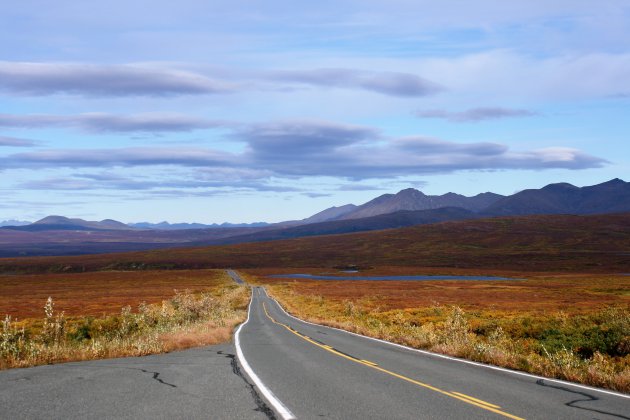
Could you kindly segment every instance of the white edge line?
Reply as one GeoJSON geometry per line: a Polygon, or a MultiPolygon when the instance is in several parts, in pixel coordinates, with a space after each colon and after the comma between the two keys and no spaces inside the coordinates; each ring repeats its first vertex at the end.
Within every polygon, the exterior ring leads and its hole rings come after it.
{"type": "Polygon", "coordinates": [[[286,407],[260,379],[253,370],[245,358],[240,345],[240,332],[243,326],[249,322],[254,290],[251,288],[252,294],[248,308],[248,313],[247,320],[239,326],[235,334],[235,345],[238,359],[244,370],[252,381],[264,396],[268,402],[272,405],[275,411],[281,416],[283,420],[289,420],[296,419],[295,415],[286,407]]]}
{"type": "Polygon", "coordinates": [[[378,342],[434,357],[441,358],[467,364],[517,375],[537,379],[541,379],[546,381],[598,392],[628,399],[630,399],[630,395],[615,392],[562,380],[545,377],[491,365],[454,357],[419,349],[414,348],[380,339],[371,337],[334,327],[319,324],[304,320],[290,314],[274,299],[269,296],[265,288],[263,288],[267,297],[277,303],[281,310],[288,316],[298,321],[319,327],[328,328],[378,342]]]}

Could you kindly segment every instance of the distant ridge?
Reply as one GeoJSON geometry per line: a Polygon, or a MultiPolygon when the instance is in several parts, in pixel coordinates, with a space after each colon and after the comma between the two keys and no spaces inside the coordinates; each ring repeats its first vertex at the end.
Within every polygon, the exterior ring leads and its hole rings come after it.
{"type": "Polygon", "coordinates": [[[431,196],[410,188],[397,193],[382,195],[360,206],[351,204],[329,208],[304,219],[271,224],[225,224],[219,225],[151,223],[128,226],[115,220],[89,221],[58,216],[49,216],[29,225],[0,227],[0,256],[57,255],[96,253],[201,245],[231,244],[378,230],[453,221],[510,216],[551,215],[586,215],[630,212],[630,184],[618,178],[596,185],[579,187],[566,183],[551,184],[539,189],[528,189],[506,197],[491,192],[469,197],[453,193],[431,196]]]}
{"type": "Polygon", "coordinates": [[[450,192],[442,195],[427,195],[420,191],[412,188],[402,190],[395,194],[384,194],[358,206],[350,205],[329,208],[302,221],[303,224],[324,221],[358,219],[402,211],[430,210],[448,207],[456,207],[488,216],[530,215],[541,214],[571,214],[580,215],[614,213],[630,211],[630,183],[616,178],[594,186],[578,187],[568,183],[551,184],[539,189],[528,189],[509,196],[486,192],[470,197],[450,192]]]}
{"type": "Polygon", "coordinates": [[[225,228],[241,228],[245,227],[258,228],[267,226],[270,224],[262,222],[246,224],[247,223],[239,224],[225,223],[221,224],[177,223],[172,224],[167,222],[155,223],[150,223],[146,222],[127,224],[111,219],[107,219],[100,221],[89,221],[78,218],[71,218],[55,215],[51,215],[32,223],[27,222],[9,223],[14,221],[1,222],[0,227],[7,229],[29,231],[72,230],[83,230],[87,231],[98,230],[123,230],[132,231],[145,229],[146,230],[191,230],[225,228]]]}
{"type": "Polygon", "coordinates": [[[33,231],[56,230],[133,230],[135,229],[121,222],[110,219],[106,219],[101,221],[88,221],[77,218],[69,218],[62,216],[52,215],[54,216],[48,216],[33,223],[28,225],[16,227],[11,227],[15,230],[33,231]]]}
{"type": "Polygon", "coordinates": [[[358,219],[340,220],[335,220],[267,230],[256,232],[250,234],[228,237],[212,242],[216,244],[228,244],[248,242],[255,242],[313,236],[372,231],[443,222],[457,220],[465,220],[479,218],[479,215],[468,210],[455,207],[447,207],[438,209],[413,211],[401,211],[358,219]]]}
{"type": "Polygon", "coordinates": [[[511,196],[500,199],[485,209],[484,213],[488,215],[523,215],[546,214],[566,214],[583,215],[626,212],[630,210],[630,182],[625,182],[620,179],[616,178],[600,184],[580,188],[568,183],[561,183],[551,184],[539,189],[528,189],[517,193],[511,196]]]}
{"type": "MultiPolygon", "coordinates": [[[[432,210],[449,207],[457,207],[469,211],[478,212],[504,197],[500,195],[488,192],[476,195],[472,197],[468,197],[450,192],[443,195],[427,195],[420,191],[412,188],[407,188],[395,194],[384,194],[360,206],[356,206],[350,211],[344,213],[335,219],[328,220],[342,220],[357,219],[402,211],[432,210]]],[[[332,209],[328,209],[318,214],[320,214],[332,209]]],[[[342,208],[349,208],[347,205],[342,208]]]]}
{"type": "Polygon", "coordinates": [[[3,220],[5,221],[0,221],[0,227],[11,226],[22,226],[31,224],[31,222],[16,220],[3,220]]]}
{"type": "Polygon", "coordinates": [[[135,228],[146,229],[169,230],[182,230],[197,229],[220,228],[230,228],[253,227],[264,227],[270,224],[264,222],[244,223],[237,224],[229,223],[225,223],[219,224],[215,223],[211,224],[191,223],[171,223],[164,221],[159,223],[153,223],[145,222],[131,223],[127,225],[135,228]]]}
{"type": "Polygon", "coordinates": [[[630,212],[621,214],[590,215],[586,216],[556,215],[515,216],[440,223],[394,229],[333,236],[319,236],[258,243],[242,243],[234,245],[175,248],[124,254],[72,257],[0,259],[0,273],[79,272],[100,270],[187,269],[240,267],[245,268],[284,267],[300,268],[324,267],[328,270],[337,267],[411,266],[455,270],[459,268],[547,273],[552,271],[566,273],[630,273],[630,267],[630,212]]]}

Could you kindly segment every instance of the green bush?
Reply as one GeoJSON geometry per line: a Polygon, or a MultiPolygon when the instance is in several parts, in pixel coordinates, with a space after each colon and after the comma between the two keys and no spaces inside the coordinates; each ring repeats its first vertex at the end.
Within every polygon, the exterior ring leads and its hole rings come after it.
{"type": "Polygon", "coordinates": [[[93,330],[94,317],[86,317],[83,322],[76,326],[74,330],[70,330],[68,333],[68,338],[73,341],[80,342],[92,339],[95,333],[93,330]]]}

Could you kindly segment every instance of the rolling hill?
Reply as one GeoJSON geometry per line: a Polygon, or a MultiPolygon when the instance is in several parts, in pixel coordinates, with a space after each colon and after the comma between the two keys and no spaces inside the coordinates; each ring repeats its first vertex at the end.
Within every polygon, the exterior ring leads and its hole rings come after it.
{"type": "Polygon", "coordinates": [[[362,233],[323,236],[233,245],[185,248],[116,254],[89,255],[76,257],[52,257],[0,259],[0,272],[68,272],[98,270],[174,269],[195,268],[299,267],[374,266],[402,266],[510,270],[529,272],[575,272],[630,273],[630,213],[582,216],[557,215],[505,217],[441,223],[362,233]]]}
{"type": "Polygon", "coordinates": [[[465,220],[481,217],[475,213],[458,207],[447,207],[431,210],[409,211],[400,211],[357,219],[341,220],[336,220],[261,231],[244,235],[237,235],[212,241],[213,244],[231,244],[247,242],[255,242],[323,235],[327,235],[370,231],[388,229],[427,224],[456,220],[465,220]]]}
{"type": "Polygon", "coordinates": [[[33,223],[21,226],[5,226],[4,229],[9,229],[34,232],[36,231],[59,230],[83,230],[87,231],[110,230],[132,230],[136,229],[126,224],[111,219],[107,219],[100,221],[88,221],[77,218],[69,218],[62,216],[48,216],[33,223]]]}

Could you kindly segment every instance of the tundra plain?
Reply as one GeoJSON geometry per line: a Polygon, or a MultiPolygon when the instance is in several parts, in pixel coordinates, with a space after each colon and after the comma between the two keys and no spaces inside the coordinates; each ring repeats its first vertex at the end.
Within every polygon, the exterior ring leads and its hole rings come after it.
{"type": "MultiPolygon", "coordinates": [[[[268,288],[272,296],[279,300],[288,311],[303,319],[418,348],[528,372],[628,392],[630,388],[630,277],[623,275],[500,272],[494,271],[447,270],[448,273],[428,270],[433,274],[470,275],[489,275],[519,278],[505,281],[387,281],[282,279],[268,277],[278,272],[266,269],[247,271],[252,281],[268,288]]],[[[427,274],[427,270],[417,267],[380,267],[365,273],[341,274],[350,277],[360,275],[408,275],[427,274]]],[[[311,268],[299,272],[315,274],[331,274],[330,270],[311,268]]]]}

